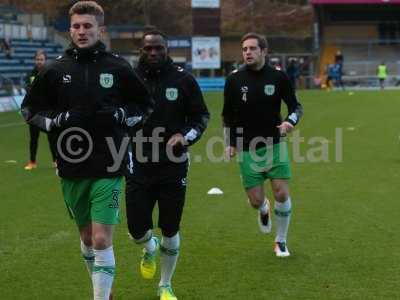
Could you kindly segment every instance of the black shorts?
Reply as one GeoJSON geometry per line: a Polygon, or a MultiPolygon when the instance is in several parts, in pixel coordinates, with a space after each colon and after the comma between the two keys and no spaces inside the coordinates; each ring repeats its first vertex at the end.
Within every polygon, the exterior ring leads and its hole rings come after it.
{"type": "Polygon", "coordinates": [[[158,225],[161,228],[163,235],[170,237],[176,234],[179,230],[185,200],[186,188],[186,182],[188,162],[177,164],[173,163],[152,165],[135,165],[134,174],[126,177],[126,201],[127,219],[129,231],[133,238],[138,239],[142,238],[147,231],[153,228],[153,224],[152,215],[155,204],[157,201],[159,210],[158,225]]]}

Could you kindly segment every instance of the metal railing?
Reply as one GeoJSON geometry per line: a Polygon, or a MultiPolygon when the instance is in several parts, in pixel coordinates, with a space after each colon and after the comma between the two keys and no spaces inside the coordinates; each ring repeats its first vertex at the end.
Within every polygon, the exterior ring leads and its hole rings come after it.
{"type": "Polygon", "coordinates": [[[0,75],[0,97],[5,96],[12,96],[15,90],[15,86],[12,80],[2,75],[0,75]]]}
{"type": "MultiPolygon", "coordinates": [[[[351,76],[358,76],[356,77],[365,76],[375,76],[377,73],[377,69],[378,65],[383,61],[379,60],[375,60],[373,61],[352,61],[344,63],[343,68],[344,75],[351,76]]],[[[392,61],[384,60],[387,67],[388,75],[394,76],[399,75],[400,77],[400,60],[396,61],[392,61]]]]}

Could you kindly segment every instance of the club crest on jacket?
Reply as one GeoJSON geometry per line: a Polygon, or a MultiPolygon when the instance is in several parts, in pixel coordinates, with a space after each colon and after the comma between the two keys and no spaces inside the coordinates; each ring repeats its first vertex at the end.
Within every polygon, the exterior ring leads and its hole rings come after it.
{"type": "Polygon", "coordinates": [[[269,96],[270,96],[274,95],[275,91],[275,85],[265,85],[264,88],[264,93],[269,96]]]}
{"type": "Polygon", "coordinates": [[[178,96],[178,90],[175,88],[167,88],[166,91],[166,97],[169,101],[173,101],[177,100],[178,96]]]}
{"type": "Polygon", "coordinates": [[[111,74],[106,73],[102,73],[101,75],[100,73],[100,85],[104,88],[111,88],[113,85],[113,75],[111,74]]]}

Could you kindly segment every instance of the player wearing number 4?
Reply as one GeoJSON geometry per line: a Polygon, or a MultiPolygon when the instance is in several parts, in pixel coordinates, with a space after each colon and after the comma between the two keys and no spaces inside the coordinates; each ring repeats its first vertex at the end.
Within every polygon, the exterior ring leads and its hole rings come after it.
{"type": "Polygon", "coordinates": [[[55,132],[58,137],[58,168],[64,199],[70,213],[74,218],[79,230],[81,251],[92,281],[94,300],[109,300],[115,271],[115,262],[112,241],[114,224],[119,223],[119,206],[123,171],[121,167],[111,168],[114,164],[112,150],[118,149],[129,128],[146,119],[152,110],[153,104],[147,90],[137,77],[128,62],[106,51],[105,46],[99,39],[104,29],[104,11],[95,1],[78,1],[70,9],[70,32],[72,43],[63,55],[47,66],[37,77],[22,104],[22,113],[27,122],[45,131],[55,132]]]}
{"type": "Polygon", "coordinates": [[[290,255],[287,245],[287,235],[291,212],[291,199],[289,194],[288,181],[291,175],[286,143],[283,137],[292,130],[299,120],[303,113],[302,107],[297,98],[286,74],[269,66],[266,62],[267,48],[267,40],[257,33],[249,33],[243,36],[241,42],[244,65],[229,75],[226,81],[224,92],[223,122],[227,133],[227,140],[226,155],[231,158],[238,152],[242,182],[252,207],[258,210],[258,222],[262,233],[269,233],[271,229],[271,206],[264,193],[264,181],[270,178],[273,194],[275,199],[274,216],[276,227],[276,235],[274,249],[277,257],[286,257],[290,255]],[[288,116],[282,121],[280,114],[282,99],[288,107],[288,116]]]}

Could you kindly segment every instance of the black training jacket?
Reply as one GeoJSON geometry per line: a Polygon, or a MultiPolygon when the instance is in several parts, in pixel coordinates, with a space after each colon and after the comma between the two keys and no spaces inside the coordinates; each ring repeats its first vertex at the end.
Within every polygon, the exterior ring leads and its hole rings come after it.
{"type": "Polygon", "coordinates": [[[103,43],[99,42],[89,49],[80,49],[73,45],[68,48],[64,54],[45,67],[35,79],[23,102],[22,107],[23,114],[28,123],[34,123],[33,117],[46,120],[53,118],[59,113],[67,111],[77,113],[82,117],[76,127],[80,128],[79,130],[68,128],[52,128],[58,136],[59,143],[58,152],[58,174],[64,178],[104,178],[122,175],[122,165],[115,170],[111,149],[119,150],[123,137],[127,134],[127,128],[115,121],[113,112],[119,108],[124,108],[129,116],[142,116],[145,120],[151,112],[154,104],[147,90],[135,73],[132,67],[124,59],[106,51],[103,43]]]}
{"type": "MultiPolygon", "coordinates": [[[[143,137],[151,137],[157,134],[155,129],[161,129],[160,137],[161,141],[157,144],[158,150],[158,154],[152,156],[152,145],[150,142],[143,145],[143,153],[150,163],[165,162],[167,163],[171,161],[166,154],[166,143],[171,136],[177,133],[181,133],[185,138],[189,146],[198,141],[205,130],[210,116],[201,91],[194,77],[182,68],[174,64],[169,57],[167,62],[158,68],[151,68],[141,59],[135,70],[150,92],[155,102],[155,106],[154,111],[145,124],[143,130],[143,137]]],[[[177,147],[172,150],[174,157],[186,159],[187,147],[177,147]]]]}
{"type": "Polygon", "coordinates": [[[34,67],[34,68],[25,78],[25,86],[28,91],[30,87],[34,80],[38,74],[39,72],[37,68],[38,67],[34,67]]]}
{"type": "MultiPolygon", "coordinates": [[[[283,99],[288,108],[288,115],[285,120],[289,122],[293,125],[296,125],[303,113],[302,107],[298,100],[287,76],[285,73],[266,64],[261,70],[255,71],[244,66],[234,71],[227,77],[224,90],[224,105],[222,115],[224,126],[229,129],[228,140],[229,145],[239,147],[238,140],[243,139],[243,150],[248,150],[251,142],[255,138],[271,138],[273,143],[278,143],[280,140],[280,133],[277,127],[282,123],[281,112],[281,104],[283,99]]],[[[266,144],[260,143],[255,145],[256,149],[266,144]]]]}

